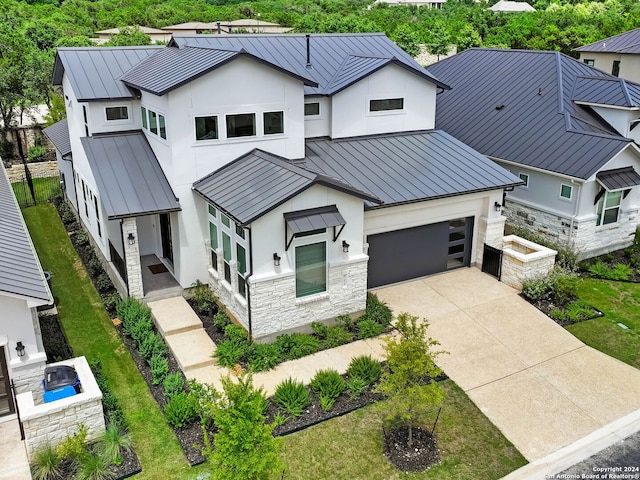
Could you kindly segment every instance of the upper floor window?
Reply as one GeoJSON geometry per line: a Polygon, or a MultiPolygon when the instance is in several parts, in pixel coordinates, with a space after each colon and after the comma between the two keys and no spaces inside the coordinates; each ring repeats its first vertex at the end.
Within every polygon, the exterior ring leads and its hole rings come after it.
{"type": "Polygon", "coordinates": [[[235,114],[226,116],[227,138],[233,138],[249,136],[256,136],[256,121],[254,113],[249,113],[247,114],[235,114]]]}
{"type": "Polygon", "coordinates": [[[281,111],[274,112],[263,112],[264,134],[267,135],[276,134],[280,134],[284,133],[284,113],[281,111]]]}
{"type": "Polygon", "coordinates": [[[587,58],[583,59],[583,63],[584,63],[589,66],[594,66],[595,62],[595,60],[593,59],[585,59],[587,58]]]}
{"type": "Polygon", "coordinates": [[[525,188],[529,186],[529,175],[524,173],[519,173],[519,177],[524,183],[524,185],[520,185],[525,188]]]}
{"type": "Polygon", "coordinates": [[[159,113],[141,106],[142,124],[143,128],[156,135],[166,140],[167,136],[166,120],[165,116],[159,113]]]}
{"type": "Polygon", "coordinates": [[[370,100],[370,111],[373,112],[395,110],[402,110],[404,107],[404,98],[393,98],[391,99],[382,99],[370,100]]]}
{"type": "Polygon", "coordinates": [[[617,76],[615,77],[619,76],[620,66],[621,61],[615,60],[614,62],[613,60],[612,71],[612,75],[617,76]]]}
{"type": "Polygon", "coordinates": [[[616,191],[612,192],[608,191],[599,199],[597,206],[597,225],[599,226],[614,223],[618,221],[622,196],[622,191],[616,191]]]}
{"type": "Polygon", "coordinates": [[[308,103],[304,104],[304,115],[307,116],[316,116],[320,115],[320,106],[319,102],[315,102],[313,103],[308,103]]]}
{"type": "Polygon", "coordinates": [[[570,200],[572,197],[572,186],[564,184],[562,184],[561,187],[560,193],[560,197],[566,199],[570,200]]]}
{"type": "Polygon", "coordinates": [[[202,117],[195,117],[195,121],[196,139],[198,141],[207,140],[218,139],[218,116],[204,116],[202,117]]]}
{"type": "Polygon", "coordinates": [[[114,107],[105,107],[106,120],[109,121],[124,120],[128,120],[129,116],[128,115],[128,110],[127,106],[118,106],[114,107]]]}

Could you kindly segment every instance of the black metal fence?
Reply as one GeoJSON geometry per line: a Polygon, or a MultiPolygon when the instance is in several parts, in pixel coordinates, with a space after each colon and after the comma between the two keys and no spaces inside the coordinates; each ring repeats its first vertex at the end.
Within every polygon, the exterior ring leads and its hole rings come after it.
{"type": "Polygon", "coordinates": [[[499,280],[501,279],[502,257],[503,253],[502,250],[495,248],[485,244],[484,249],[482,265],[482,271],[487,273],[493,276],[499,280]]]}
{"type": "Polygon", "coordinates": [[[61,183],[59,175],[48,176],[36,174],[32,174],[27,167],[24,175],[12,184],[13,191],[21,208],[29,207],[49,202],[50,198],[61,193],[61,183]]]}

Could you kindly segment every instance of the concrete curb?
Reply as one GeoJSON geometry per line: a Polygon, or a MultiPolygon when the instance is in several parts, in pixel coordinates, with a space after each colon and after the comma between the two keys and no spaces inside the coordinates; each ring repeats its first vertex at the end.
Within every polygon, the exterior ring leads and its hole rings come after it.
{"type": "Polygon", "coordinates": [[[561,472],[635,433],[640,431],[640,409],[629,414],[597,430],[577,441],[552,453],[541,459],[536,460],[505,476],[502,480],[540,480],[561,472]]]}

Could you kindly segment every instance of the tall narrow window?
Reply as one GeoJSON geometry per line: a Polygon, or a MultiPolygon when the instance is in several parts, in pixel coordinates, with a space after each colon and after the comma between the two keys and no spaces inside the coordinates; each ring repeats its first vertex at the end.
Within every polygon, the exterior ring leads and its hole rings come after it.
{"type": "Polygon", "coordinates": [[[150,110],[148,111],[149,115],[149,130],[153,133],[157,135],[158,134],[157,125],[157,116],[156,112],[150,110]]]}
{"type": "Polygon", "coordinates": [[[224,232],[222,233],[223,247],[224,269],[224,276],[227,283],[231,284],[231,270],[229,262],[232,260],[231,237],[224,232]]]}
{"type": "Polygon", "coordinates": [[[148,129],[148,122],[147,115],[147,111],[145,107],[141,107],[142,125],[144,129],[148,129]]]}
{"type": "Polygon", "coordinates": [[[278,134],[282,134],[284,131],[284,114],[281,110],[276,112],[266,112],[263,114],[264,128],[264,135],[278,134]]]}
{"type": "Polygon", "coordinates": [[[167,136],[166,131],[166,123],[165,116],[160,114],[158,114],[158,119],[159,135],[161,138],[166,140],[167,136]]]}
{"type": "Polygon", "coordinates": [[[620,66],[621,61],[615,60],[614,62],[613,60],[612,71],[612,75],[617,76],[615,77],[619,76],[620,66]]]}
{"type": "Polygon", "coordinates": [[[100,216],[98,204],[97,199],[97,195],[93,197],[96,220],[98,232],[99,237],[102,238],[102,233],[101,229],[100,216]]]}
{"type": "Polygon", "coordinates": [[[246,251],[243,245],[237,244],[236,243],[237,272],[238,270],[238,292],[242,297],[246,297],[246,286],[245,275],[247,270],[246,259],[246,251]]]}
{"type": "Polygon", "coordinates": [[[313,243],[315,244],[299,246],[295,248],[296,286],[296,297],[302,297],[326,291],[326,242],[313,243]]]}
{"type": "Polygon", "coordinates": [[[204,117],[195,117],[195,121],[196,139],[198,141],[207,140],[218,139],[218,127],[217,116],[206,116],[204,117]]]}
{"type": "Polygon", "coordinates": [[[607,191],[603,197],[599,201],[597,207],[597,225],[599,226],[618,222],[620,209],[620,205],[622,197],[622,191],[611,192],[607,191]]]}
{"type": "Polygon", "coordinates": [[[217,255],[216,251],[218,247],[218,232],[217,225],[210,221],[209,225],[210,233],[210,245],[211,253],[212,267],[215,271],[217,268],[217,255]]]}

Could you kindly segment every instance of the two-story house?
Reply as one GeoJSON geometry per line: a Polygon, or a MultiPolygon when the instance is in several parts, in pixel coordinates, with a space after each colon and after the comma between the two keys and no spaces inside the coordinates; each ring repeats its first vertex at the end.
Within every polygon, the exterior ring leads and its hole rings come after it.
{"type": "Polygon", "coordinates": [[[138,298],[148,294],[151,283],[144,258],[151,257],[185,289],[197,280],[206,281],[235,317],[256,339],[364,310],[367,289],[469,265],[481,261],[483,243],[500,244],[505,220],[498,208],[504,190],[522,182],[518,178],[443,131],[434,130],[436,95],[448,88],[382,34],[341,35],[178,35],[164,48],[66,48],[58,50],[53,83],[63,87],[67,108],[68,139],[49,135],[67,153],[60,163],[68,195],[102,255],[113,267],[123,291],[138,298]]]}
{"type": "Polygon", "coordinates": [[[633,82],[640,82],[640,27],[611,37],[609,37],[575,49],[578,53],[580,59],[586,64],[633,82]]]}
{"type": "Polygon", "coordinates": [[[557,52],[486,49],[471,49],[429,67],[429,71],[453,87],[439,97],[436,124],[520,177],[524,183],[506,194],[505,212],[511,223],[525,226],[559,243],[572,246],[582,259],[626,247],[632,243],[640,218],[640,150],[637,143],[640,139],[640,86],[605,73],[577,60],[557,52]]]}

